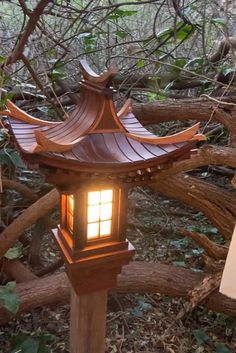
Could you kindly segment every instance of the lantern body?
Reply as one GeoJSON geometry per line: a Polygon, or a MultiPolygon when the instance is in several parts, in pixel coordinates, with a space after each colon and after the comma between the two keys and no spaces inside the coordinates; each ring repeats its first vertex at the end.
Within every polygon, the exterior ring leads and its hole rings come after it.
{"type": "Polygon", "coordinates": [[[128,263],[133,255],[134,251],[133,247],[125,238],[127,191],[124,187],[113,185],[94,185],[72,191],[61,191],[61,222],[57,229],[53,229],[53,233],[64,256],[66,264],[66,271],[77,294],[88,293],[97,290],[107,289],[115,286],[117,274],[120,273],[122,266],[128,263]]]}

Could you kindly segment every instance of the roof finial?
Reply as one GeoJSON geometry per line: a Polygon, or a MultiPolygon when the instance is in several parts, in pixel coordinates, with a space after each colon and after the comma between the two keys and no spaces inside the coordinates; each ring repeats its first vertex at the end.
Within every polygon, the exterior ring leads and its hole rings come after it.
{"type": "Polygon", "coordinates": [[[84,79],[85,80],[94,84],[97,84],[102,86],[105,87],[109,86],[113,78],[117,73],[117,69],[114,67],[110,67],[105,73],[105,71],[100,75],[96,74],[90,67],[85,59],[81,59],[83,60],[80,60],[80,69],[84,79]]]}

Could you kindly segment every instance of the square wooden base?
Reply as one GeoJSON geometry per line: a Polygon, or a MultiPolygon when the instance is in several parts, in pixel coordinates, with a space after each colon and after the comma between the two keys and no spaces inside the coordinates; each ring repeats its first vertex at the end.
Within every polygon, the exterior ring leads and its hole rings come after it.
{"type": "Polygon", "coordinates": [[[75,259],[73,258],[65,246],[63,241],[61,238],[61,232],[57,229],[53,229],[52,231],[65,260],[66,271],[71,283],[77,295],[85,294],[112,288],[116,286],[117,275],[121,272],[123,266],[130,262],[134,253],[134,247],[127,241],[122,243],[122,248],[119,242],[114,243],[112,247],[108,246],[106,252],[96,254],[95,250],[92,255],[88,250],[88,256],[75,259]]]}

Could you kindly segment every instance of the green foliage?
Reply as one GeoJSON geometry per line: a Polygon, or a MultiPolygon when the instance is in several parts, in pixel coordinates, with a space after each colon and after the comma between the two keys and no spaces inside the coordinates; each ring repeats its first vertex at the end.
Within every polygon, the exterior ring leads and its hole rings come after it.
{"type": "Polygon", "coordinates": [[[5,60],[5,57],[1,55],[0,56],[0,64],[3,64],[5,60]]]}
{"type": "Polygon", "coordinates": [[[119,30],[120,31],[117,31],[115,32],[116,36],[123,39],[127,37],[128,36],[128,32],[119,30]]]}
{"type": "Polygon", "coordinates": [[[148,92],[147,94],[147,98],[149,102],[153,102],[153,101],[157,100],[158,96],[156,93],[152,92],[148,92]]]}
{"type": "Polygon", "coordinates": [[[0,302],[1,306],[8,310],[10,312],[15,315],[17,312],[19,308],[19,300],[18,296],[14,291],[16,284],[15,282],[8,282],[5,286],[1,286],[0,289],[0,302]]]}
{"type": "Polygon", "coordinates": [[[22,168],[26,168],[26,165],[25,165],[20,157],[19,153],[15,150],[10,148],[0,149],[0,163],[2,163],[8,165],[14,165],[15,167],[22,168]]]}
{"type": "Polygon", "coordinates": [[[216,353],[231,353],[231,352],[224,344],[220,343],[216,345],[216,353]]]}
{"type": "Polygon", "coordinates": [[[193,334],[198,344],[200,345],[208,341],[209,339],[209,337],[203,330],[199,329],[195,329],[194,331],[193,329],[193,334]]]}
{"type": "Polygon", "coordinates": [[[153,308],[151,304],[141,299],[138,302],[138,306],[134,307],[134,309],[132,311],[132,315],[136,317],[143,317],[145,313],[146,313],[153,310],[153,308]]]}
{"type": "Polygon", "coordinates": [[[55,81],[60,78],[63,78],[64,76],[63,72],[60,71],[56,69],[53,69],[55,70],[51,70],[53,71],[48,75],[51,80],[54,81],[55,81]]]}
{"type": "Polygon", "coordinates": [[[190,68],[192,70],[196,69],[202,66],[204,62],[204,59],[201,57],[196,57],[192,59],[187,62],[184,67],[186,68],[190,68]]]}
{"type": "Polygon", "coordinates": [[[89,52],[93,50],[94,49],[97,37],[98,36],[96,36],[91,33],[87,33],[83,38],[83,41],[86,52],[89,52]]]}
{"type": "Polygon", "coordinates": [[[178,250],[182,250],[186,248],[188,245],[189,247],[189,238],[185,237],[182,238],[177,240],[170,240],[169,244],[174,247],[178,250]]]}
{"type": "Polygon", "coordinates": [[[217,232],[219,232],[217,228],[212,226],[191,226],[187,227],[188,230],[194,232],[202,233],[208,235],[215,235],[219,233],[217,232]]]}
{"type": "Polygon", "coordinates": [[[173,35],[173,29],[174,28],[170,27],[168,28],[167,28],[159,32],[156,36],[157,39],[161,41],[165,41],[166,40],[173,35]]]}
{"type": "Polygon", "coordinates": [[[174,266],[181,267],[186,267],[186,263],[183,261],[172,261],[172,263],[174,266]]]}
{"type": "Polygon", "coordinates": [[[109,346],[109,348],[112,349],[111,353],[117,353],[118,351],[117,347],[114,345],[109,346]]]}
{"type": "Polygon", "coordinates": [[[177,23],[176,28],[170,27],[167,28],[157,33],[156,38],[157,39],[161,42],[168,42],[172,39],[174,38],[177,42],[184,41],[188,38],[190,37],[190,36],[193,32],[193,28],[191,25],[187,24],[185,24],[181,21],[177,23]]]}
{"type": "Polygon", "coordinates": [[[179,67],[181,68],[185,67],[186,63],[187,63],[187,59],[182,57],[179,57],[181,58],[177,58],[174,62],[174,65],[179,67]]]}
{"type": "Polygon", "coordinates": [[[62,70],[61,69],[65,63],[63,60],[51,59],[49,61],[50,64],[53,64],[51,71],[48,75],[51,80],[52,81],[56,81],[58,79],[62,79],[64,78],[64,74],[62,70]]]}
{"type": "Polygon", "coordinates": [[[182,57],[178,58],[177,57],[173,63],[174,66],[175,64],[175,66],[171,68],[171,71],[178,75],[181,74],[181,69],[185,67],[187,62],[187,59],[182,57]]]}
{"type": "Polygon", "coordinates": [[[47,334],[43,334],[35,338],[24,333],[22,333],[15,336],[11,339],[11,349],[10,353],[50,353],[50,351],[48,347],[47,346],[48,343],[54,340],[54,336],[47,334]]]}
{"type": "MultiPolygon", "coordinates": [[[[4,109],[4,108],[6,104],[7,100],[11,100],[14,96],[14,93],[12,92],[8,92],[4,97],[4,99],[2,96],[0,103],[0,109],[4,109]]],[[[4,79],[2,79],[2,86],[4,82],[4,79]]],[[[1,58],[0,60],[0,65],[1,63],[1,58]]],[[[0,80],[1,82],[1,78],[0,76],[0,80]]]]}
{"type": "Polygon", "coordinates": [[[176,39],[180,41],[183,41],[187,39],[188,37],[189,39],[190,33],[191,35],[193,31],[193,27],[192,26],[188,24],[181,25],[181,27],[178,31],[177,29],[176,35],[176,39]]]}
{"type": "Polygon", "coordinates": [[[231,68],[227,66],[222,66],[224,67],[219,67],[219,72],[220,72],[225,76],[229,75],[230,74],[235,74],[235,69],[233,68],[231,68]]]}
{"type": "Polygon", "coordinates": [[[227,18],[213,18],[212,20],[211,18],[211,23],[224,27],[225,27],[227,22],[226,19],[227,18]]]}
{"type": "Polygon", "coordinates": [[[136,67],[139,68],[143,68],[145,64],[145,60],[141,59],[137,61],[139,62],[136,63],[136,67]]]}
{"type": "Polygon", "coordinates": [[[113,19],[117,20],[121,18],[128,17],[132,16],[138,13],[138,11],[134,10],[126,10],[120,9],[116,9],[114,10],[113,10],[111,14],[108,17],[109,20],[113,19]]]}
{"type": "Polygon", "coordinates": [[[9,260],[13,260],[21,257],[23,253],[22,248],[22,246],[19,246],[17,245],[11,248],[5,253],[4,257],[8,259],[9,260]]]}
{"type": "MultiPolygon", "coordinates": [[[[199,329],[195,329],[194,331],[193,329],[193,334],[198,344],[199,345],[201,346],[207,343],[210,339],[210,338],[203,330],[199,329]]],[[[215,353],[233,353],[222,343],[216,343],[215,346],[215,353]]]]}

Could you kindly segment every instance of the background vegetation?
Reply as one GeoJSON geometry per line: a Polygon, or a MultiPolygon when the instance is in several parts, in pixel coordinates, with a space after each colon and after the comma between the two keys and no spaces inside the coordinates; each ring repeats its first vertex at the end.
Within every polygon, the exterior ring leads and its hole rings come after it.
{"type": "MultiPolygon", "coordinates": [[[[129,96],[132,100],[134,112],[142,122],[159,135],[174,133],[196,121],[201,121],[201,129],[207,136],[207,142],[191,160],[178,162],[174,167],[161,172],[150,187],[131,190],[129,197],[129,221],[127,234],[137,249],[137,266],[118,283],[118,290],[133,292],[132,288],[125,287],[126,278],[132,275],[137,285],[135,290],[142,292],[141,274],[151,273],[142,261],[151,262],[156,271],[145,291],[153,294],[112,294],[109,300],[107,352],[142,352],[199,353],[203,352],[232,353],[236,350],[235,326],[236,304],[217,293],[225,258],[235,221],[236,210],[234,169],[236,165],[235,60],[236,42],[235,31],[236,9],[232,0],[181,0],[101,1],[93,0],[31,1],[19,0],[15,1],[0,1],[0,109],[4,108],[6,101],[10,99],[32,115],[51,120],[63,120],[76,103],[80,80],[79,59],[86,58],[93,69],[99,73],[113,65],[120,71],[113,81],[118,108],[129,96]]],[[[61,272],[63,263],[51,238],[49,229],[55,225],[58,218],[58,195],[35,170],[29,170],[21,159],[12,142],[5,118],[2,116],[0,130],[1,194],[0,237],[1,279],[0,294],[0,352],[23,353],[68,352],[68,304],[49,310],[46,304],[68,302],[69,287],[61,272]],[[11,316],[22,313],[19,321],[11,316]],[[32,297],[36,287],[40,294],[32,297]],[[50,287],[55,289],[49,300],[50,287]],[[61,287],[58,296],[57,282],[61,287]]]]}

